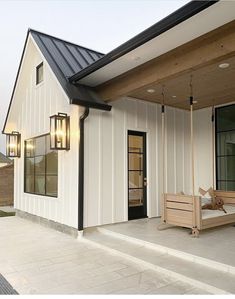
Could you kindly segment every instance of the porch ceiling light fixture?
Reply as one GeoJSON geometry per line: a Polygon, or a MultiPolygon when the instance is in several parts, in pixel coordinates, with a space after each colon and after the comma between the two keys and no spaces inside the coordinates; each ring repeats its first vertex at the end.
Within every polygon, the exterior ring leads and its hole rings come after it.
{"type": "Polygon", "coordinates": [[[16,131],[12,131],[12,133],[7,133],[6,136],[6,156],[11,158],[20,157],[21,151],[21,135],[20,133],[16,131]]]}
{"type": "Polygon", "coordinates": [[[220,65],[219,63],[219,68],[224,69],[228,68],[230,65],[229,63],[221,63],[220,65]]]}
{"type": "Polygon", "coordinates": [[[53,150],[69,150],[70,148],[70,117],[65,113],[59,113],[56,115],[50,116],[50,148],[53,150]]]}
{"type": "Polygon", "coordinates": [[[146,92],[150,93],[154,93],[155,91],[155,89],[150,89],[152,88],[146,90],[148,91],[146,92]]]}

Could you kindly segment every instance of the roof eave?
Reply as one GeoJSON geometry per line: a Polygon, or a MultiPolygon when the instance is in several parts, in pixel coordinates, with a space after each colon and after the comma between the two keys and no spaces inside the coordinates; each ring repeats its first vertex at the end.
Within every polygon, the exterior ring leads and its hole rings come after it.
{"type": "Polygon", "coordinates": [[[91,102],[86,101],[86,103],[78,98],[72,98],[70,101],[71,104],[73,104],[85,107],[90,108],[106,111],[111,111],[112,107],[111,105],[99,103],[91,102]]]}
{"type": "Polygon", "coordinates": [[[69,78],[69,82],[75,83],[83,78],[117,59],[140,46],[182,22],[188,19],[219,1],[220,0],[207,0],[203,1],[192,1],[188,3],[182,7],[150,27],[126,42],[113,50],[95,62],[69,78]]]}

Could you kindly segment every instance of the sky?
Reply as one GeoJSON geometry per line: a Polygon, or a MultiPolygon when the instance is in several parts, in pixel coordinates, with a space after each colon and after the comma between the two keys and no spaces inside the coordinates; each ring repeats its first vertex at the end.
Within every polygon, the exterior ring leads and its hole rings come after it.
{"type": "MultiPolygon", "coordinates": [[[[190,1],[187,0],[72,0],[74,1],[66,0],[29,0],[25,1],[17,0],[13,1],[9,0],[0,0],[0,132],[2,131],[14,83],[28,28],[32,28],[101,52],[107,53],[118,46],[155,23],[190,1]]],[[[5,154],[5,136],[0,133],[0,151],[5,154]]]]}

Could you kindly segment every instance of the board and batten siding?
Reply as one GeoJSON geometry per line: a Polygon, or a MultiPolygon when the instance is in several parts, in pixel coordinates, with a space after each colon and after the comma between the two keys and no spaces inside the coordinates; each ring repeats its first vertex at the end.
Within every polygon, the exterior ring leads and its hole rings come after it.
{"type": "MultiPolygon", "coordinates": [[[[148,183],[147,190],[147,211],[148,217],[160,216],[160,201],[162,190],[162,144],[161,121],[161,106],[157,104],[145,102],[137,99],[124,98],[111,103],[112,107],[111,112],[103,112],[91,110],[90,114],[85,123],[85,185],[84,218],[84,226],[87,227],[111,223],[116,223],[128,220],[128,185],[127,162],[127,134],[128,130],[142,131],[147,133],[147,179],[148,183]]],[[[190,172],[189,133],[189,113],[182,110],[166,107],[166,153],[165,157],[166,165],[166,192],[190,192],[190,181],[189,176],[190,172]]]]}
{"type": "Polygon", "coordinates": [[[32,39],[30,37],[26,50],[21,72],[19,78],[14,97],[14,101],[9,115],[9,119],[6,131],[16,130],[21,133],[21,150],[22,148],[21,158],[15,159],[14,204],[15,208],[26,212],[77,228],[78,218],[78,146],[79,131],[78,126],[80,110],[78,106],[70,105],[69,101],[48,65],[40,53],[32,39]],[[29,194],[24,192],[24,141],[30,138],[49,133],[50,129],[50,124],[49,117],[59,112],[67,113],[70,117],[71,138],[69,151],[58,151],[58,198],[29,194]],[[35,84],[36,76],[36,67],[43,61],[44,65],[44,81],[38,85],[35,84]]]}
{"type": "Polygon", "coordinates": [[[213,186],[213,175],[215,180],[215,169],[213,174],[213,154],[212,149],[215,153],[215,146],[213,146],[212,131],[212,120],[211,122],[212,108],[206,108],[204,109],[194,111],[193,118],[194,116],[194,155],[195,161],[194,165],[195,177],[195,192],[197,192],[199,187],[200,187],[206,190],[213,186]]]}

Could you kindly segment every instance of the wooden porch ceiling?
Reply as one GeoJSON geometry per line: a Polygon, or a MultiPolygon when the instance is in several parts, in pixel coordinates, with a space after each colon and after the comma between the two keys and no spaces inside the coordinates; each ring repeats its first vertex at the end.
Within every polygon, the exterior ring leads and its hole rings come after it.
{"type": "Polygon", "coordinates": [[[162,103],[162,86],[164,86],[165,94],[165,102],[167,105],[183,109],[189,109],[189,103],[188,99],[190,95],[190,77],[192,74],[193,92],[194,100],[198,101],[194,104],[194,109],[200,109],[214,105],[218,105],[235,101],[235,21],[233,21],[213,31],[163,55],[147,63],[108,82],[97,87],[98,92],[104,100],[109,101],[114,100],[121,96],[128,96],[148,101],[162,103]],[[221,63],[229,63],[229,67],[225,69],[218,68],[221,63]],[[154,89],[153,93],[148,92],[149,89],[154,89]]]}
{"type": "Polygon", "coordinates": [[[129,93],[128,96],[148,101],[162,103],[162,91],[164,87],[165,104],[171,106],[183,109],[190,109],[189,101],[190,91],[190,78],[192,73],[193,97],[196,102],[194,105],[194,109],[199,109],[215,105],[219,105],[235,101],[235,56],[229,59],[225,59],[213,64],[194,71],[192,71],[161,83],[149,85],[148,88],[144,87],[136,91],[129,93]],[[230,67],[223,69],[218,66],[222,63],[228,63],[230,67]],[[155,91],[152,93],[148,93],[149,88],[155,91]]]}

